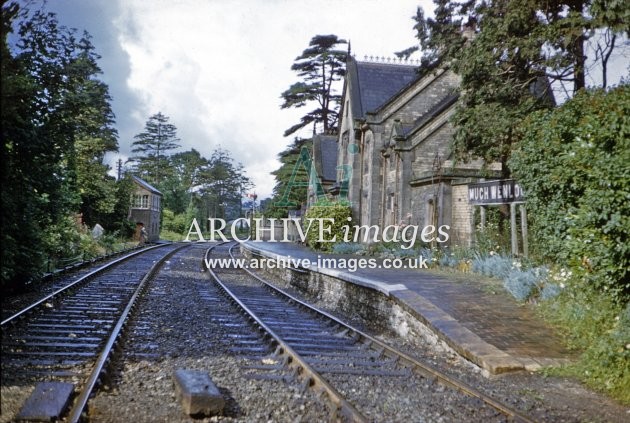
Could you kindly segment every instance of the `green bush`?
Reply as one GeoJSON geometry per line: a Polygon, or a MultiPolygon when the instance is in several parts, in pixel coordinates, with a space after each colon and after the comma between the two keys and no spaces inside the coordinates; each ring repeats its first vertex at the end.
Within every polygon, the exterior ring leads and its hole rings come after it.
{"type": "Polygon", "coordinates": [[[197,209],[191,206],[190,205],[184,213],[176,214],[169,209],[165,208],[162,211],[162,218],[160,238],[173,241],[179,241],[184,239],[190,228],[193,220],[197,213],[197,209]]]}
{"type": "Polygon", "coordinates": [[[309,226],[308,219],[333,219],[333,221],[322,221],[325,231],[322,240],[320,240],[320,220],[313,220],[306,236],[306,241],[309,246],[314,249],[327,252],[332,251],[334,243],[337,242],[343,242],[344,231],[343,230],[344,226],[350,225],[351,230],[351,209],[347,204],[343,203],[319,202],[307,210],[305,216],[304,231],[309,226]],[[335,242],[320,242],[327,240],[331,240],[335,238],[335,242]],[[326,229],[330,228],[330,234],[326,229]]]}
{"type": "Polygon", "coordinates": [[[625,303],[630,293],[630,138],[630,86],[624,85],[607,92],[601,90],[581,93],[560,107],[551,111],[534,113],[523,126],[524,136],[518,150],[514,151],[510,163],[514,175],[524,188],[527,196],[527,205],[532,221],[532,240],[545,259],[557,263],[566,263],[583,281],[611,294],[613,299],[625,303]]]}
{"type": "Polygon", "coordinates": [[[88,241],[83,239],[81,231],[74,218],[70,216],[61,217],[59,222],[48,226],[42,234],[42,238],[44,242],[44,252],[46,257],[55,260],[65,260],[70,259],[82,254],[81,243],[87,245],[88,241]]]}
{"type": "Polygon", "coordinates": [[[553,322],[565,336],[569,347],[582,352],[577,362],[562,368],[547,369],[548,373],[575,376],[594,388],[605,392],[626,404],[630,404],[630,305],[621,306],[607,295],[592,288],[586,288],[578,281],[574,281],[553,300],[542,303],[542,309],[547,319],[553,322]]]}

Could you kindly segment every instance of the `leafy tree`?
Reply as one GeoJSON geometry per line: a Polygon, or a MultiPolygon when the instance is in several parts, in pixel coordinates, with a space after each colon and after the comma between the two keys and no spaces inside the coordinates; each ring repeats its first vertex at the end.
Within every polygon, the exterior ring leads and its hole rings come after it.
{"type": "MultiPolygon", "coordinates": [[[[76,32],[59,25],[55,15],[41,11],[32,12],[20,8],[17,3],[4,2],[2,9],[2,48],[1,52],[2,108],[2,228],[2,285],[18,288],[34,278],[42,268],[45,255],[58,247],[47,241],[67,238],[57,236],[67,232],[69,217],[80,209],[83,198],[77,186],[82,171],[87,169],[84,159],[96,164],[103,151],[115,150],[117,145],[107,87],[95,78],[100,71],[96,65],[96,56],[87,33],[77,39],[76,32]],[[7,40],[8,34],[13,31],[14,21],[17,29],[16,41],[10,49],[7,40]],[[87,151],[88,139],[96,143],[85,156],[77,153],[87,151]]],[[[105,178],[106,168],[91,168],[91,178],[105,178]]],[[[101,193],[92,197],[99,202],[103,198],[101,193]]]]}
{"type": "Polygon", "coordinates": [[[162,188],[164,196],[164,206],[177,214],[185,212],[191,200],[193,188],[200,184],[201,180],[201,176],[208,166],[208,159],[204,158],[198,151],[192,149],[189,151],[173,154],[169,159],[169,163],[170,171],[162,184],[162,188]]]}
{"type": "Polygon", "coordinates": [[[501,162],[503,177],[510,177],[508,161],[512,149],[520,135],[514,130],[526,115],[535,110],[551,106],[549,87],[544,78],[544,69],[538,66],[542,52],[543,39],[539,35],[542,28],[537,19],[537,13],[527,2],[516,5],[509,1],[493,3],[491,7],[478,6],[474,11],[481,29],[463,48],[459,48],[452,63],[453,70],[461,76],[461,97],[453,120],[456,126],[456,133],[454,138],[455,148],[460,158],[467,159],[469,154],[483,158],[485,163],[501,162]]]}
{"type": "Polygon", "coordinates": [[[336,129],[338,118],[338,111],[342,95],[336,93],[336,83],[342,79],[345,74],[345,68],[346,52],[337,49],[340,44],[348,44],[345,40],[339,38],[335,35],[316,35],[311,40],[308,48],[303,51],[301,55],[297,57],[291,68],[302,79],[292,85],[280,95],[284,101],[280,108],[300,108],[315,103],[315,108],[303,116],[300,122],[294,125],[285,131],[284,136],[288,136],[311,124],[320,125],[323,132],[327,133],[336,129]]]}
{"type": "Polygon", "coordinates": [[[169,118],[160,112],[151,116],[146,123],[144,132],[137,134],[134,138],[132,152],[137,154],[129,159],[136,164],[135,172],[142,178],[159,187],[167,175],[169,168],[167,157],[168,152],[180,147],[177,135],[177,129],[174,125],[169,123],[169,118]]]}
{"type": "MultiPolygon", "coordinates": [[[[272,200],[265,210],[265,215],[269,217],[275,217],[280,218],[287,216],[287,207],[280,207],[276,205],[284,195],[288,187],[290,178],[300,157],[300,152],[303,147],[310,149],[312,148],[312,139],[295,138],[293,143],[290,145],[278,155],[281,165],[279,168],[271,173],[276,179],[276,184],[273,189],[272,200]]],[[[290,191],[288,200],[298,205],[298,208],[306,204],[307,198],[307,184],[303,186],[292,186],[290,191]]],[[[296,176],[297,180],[308,183],[309,179],[309,173],[302,167],[298,167],[296,176]]]]}
{"type": "MultiPolygon", "coordinates": [[[[108,215],[114,213],[116,206],[116,180],[108,175],[109,167],[103,161],[106,153],[118,151],[117,132],[114,128],[114,116],[110,104],[111,99],[107,85],[93,77],[102,73],[96,61],[100,57],[94,53],[89,34],[85,34],[79,44],[80,53],[77,58],[71,65],[69,71],[72,88],[68,95],[72,108],[75,125],[76,178],[77,188],[81,197],[80,209],[84,222],[90,226],[109,220],[108,215]]],[[[116,220],[125,216],[117,216],[116,220]]]]}
{"type": "MultiPolygon", "coordinates": [[[[311,40],[308,47],[296,59],[291,69],[297,72],[302,80],[291,85],[289,89],[282,93],[281,97],[284,101],[280,108],[300,108],[314,103],[316,108],[304,115],[299,122],[284,132],[284,136],[290,135],[313,123],[313,133],[316,133],[316,125],[320,125],[322,133],[330,133],[336,131],[338,122],[338,112],[342,96],[336,92],[336,84],[345,76],[345,62],[347,53],[338,49],[338,45],[347,44],[345,40],[339,38],[335,35],[316,35],[311,40]]],[[[268,216],[277,217],[286,217],[286,208],[275,206],[286,190],[289,180],[298,160],[301,147],[311,143],[311,139],[296,138],[288,148],[278,155],[282,166],[272,173],[276,180],[271,205],[264,211],[268,216]]],[[[290,201],[299,204],[306,204],[307,187],[293,187],[290,194],[290,201]]],[[[299,169],[300,175],[306,183],[308,179],[307,172],[299,169]]]]}
{"type": "Polygon", "coordinates": [[[463,18],[455,13],[455,5],[448,0],[435,0],[434,18],[426,18],[422,8],[418,7],[415,15],[413,18],[415,22],[414,29],[419,40],[419,46],[413,46],[394,54],[400,58],[407,58],[416,51],[421,50],[422,54],[420,72],[427,72],[443,64],[444,59],[452,57],[465,41],[461,35],[462,20],[463,18]]]}
{"type": "MultiPolygon", "coordinates": [[[[436,18],[425,18],[421,9],[415,17],[417,34],[423,49],[423,62],[427,71],[436,66],[450,67],[461,76],[461,93],[460,102],[453,119],[456,127],[455,150],[460,159],[466,160],[472,156],[483,158],[486,163],[499,162],[503,165],[503,177],[510,177],[508,161],[512,148],[519,142],[520,134],[515,130],[523,119],[535,110],[549,108],[553,104],[549,82],[573,82],[575,92],[584,87],[586,57],[584,44],[597,28],[609,28],[616,32],[627,31],[627,20],[624,28],[624,17],[628,17],[628,8],[616,4],[607,9],[600,1],[563,1],[553,2],[504,0],[492,1],[471,1],[436,0],[436,18]]],[[[602,61],[614,46],[612,42],[599,56],[602,61]]]]}
{"type": "Polygon", "coordinates": [[[243,167],[240,163],[235,163],[229,152],[219,148],[213,152],[207,166],[199,173],[199,182],[196,201],[202,220],[212,217],[230,219],[242,216],[241,198],[244,192],[252,187],[251,182],[244,174],[243,167]]]}
{"type": "Polygon", "coordinates": [[[37,136],[37,128],[32,125],[36,111],[29,99],[35,98],[38,88],[35,79],[25,71],[24,66],[10,51],[7,41],[8,34],[13,30],[12,26],[19,13],[19,8],[15,2],[2,7],[2,43],[0,52],[1,104],[0,111],[2,140],[0,162],[2,169],[2,200],[3,206],[0,210],[2,217],[2,230],[0,234],[2,246],[1,257],[2,290],[15,289],[24,284],[32,278],[32,266],[39,267],[42,263],[41,250],[43,246],[40,233],[39,219],[45,216],[43,210],[46,204],[47,194],[40,179],[45,172],[40,168],[33,166],[35,160],[44,161],[46,150],[43,139],[37,136]]]}
{"type": "Polygon", "coordinates": [[[527,206],[533,216],[532,237],[542,258],[569,265],[575,274],[622,303],[630,299],[630,241],[629,237],[630,219],[630,130],[630,85],[623,85],[607,93],[602,90],[581,93],[556,110],[534,113],[524,124],[524,138],[510,160],[516,176],[527,192],[527,206]]]}

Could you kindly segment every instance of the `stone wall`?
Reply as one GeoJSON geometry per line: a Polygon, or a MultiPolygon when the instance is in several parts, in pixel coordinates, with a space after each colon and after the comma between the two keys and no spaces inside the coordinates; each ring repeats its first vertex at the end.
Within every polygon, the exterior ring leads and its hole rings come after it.
{"type": "Polygon", "coordinates": [[[453,184],[452,189],[452,224],[450,232],[451,245],[470,246],[472,241],[472,236],[473,230],[471,222],[472,216],[472,207],[468,201],[468,191],[466,183],[453,184]]]}
{"type": "MultiPolygon", "coordinates": [[[[412,338],[444,349],[453,352],[432,330],[428,328],[420,315],[398,299],[371,287],[346,281],[331,275],[327,275],[316,271],[296,269],[269,268],[265,267],[262,274],[266,274],[283,283],[285,288],[293,288],[305,296],[311,301],[326,305],[326,307],[361,320],[370,329],[378,331],[390,331],[404,338],[412,338]]],[[[262,258],[242,245],[241,252],[248,258],[262,258]]]]}

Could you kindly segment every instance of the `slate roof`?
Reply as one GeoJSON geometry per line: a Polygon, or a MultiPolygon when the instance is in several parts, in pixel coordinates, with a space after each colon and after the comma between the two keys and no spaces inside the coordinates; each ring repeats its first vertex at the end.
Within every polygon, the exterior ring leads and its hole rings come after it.
{"type": "Polygon", "coordinates": [[[347,62],[347,72],[349,76],[350,90],[352,97],[351,103],[353,108],[352,113],[354,118],[363,118],[367,112],[375,112],[396,94],[420,77],[417,71],[417,66],[371,62],[360,62],[350,56],[347,62]]]}
{"type": "Polygon", "coordinates": [[[321,135],[316,135],[313,140],[313,157],[316,170],[321,179],[322,182],[336,181],[337,165],[337,136],[321,135]]]}
{"type": "Polygon", "coordinates": [[[132,176],[133,180],[142,187],[155,194],[157,194],[161,196],[163,195],[160,191],[142,179],[136,176],[132,176]]]}

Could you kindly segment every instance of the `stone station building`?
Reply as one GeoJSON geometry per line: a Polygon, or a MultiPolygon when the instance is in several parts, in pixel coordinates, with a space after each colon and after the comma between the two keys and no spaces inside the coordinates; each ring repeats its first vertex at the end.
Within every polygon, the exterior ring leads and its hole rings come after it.
{"type": "MultiPolygon", "coordinates": [[[[453,157],[451,146],[454,129],[449,120],[457,105],[459,77],[449,70],[438,69],[425,75],[419,74],[417,66],[379,61],[358,61],[349,55],[343,92],[337,148],[337,189],[328,192],[339,193],[350,202],[355,222],[361,225],[378,225],[382,227],[390,225],[449,226],[450,243],[468,246],[472,239],[474,226],[472,208],[468,201],[467,184],[481,179],[482,162],[474,161],[467,163],[456,162],[453,157]]],[[[490,172],[499,176],[500,165],[490,166],[490,172]]],[[[314,156],[314,167],[321,157],[314,156]]]]}

